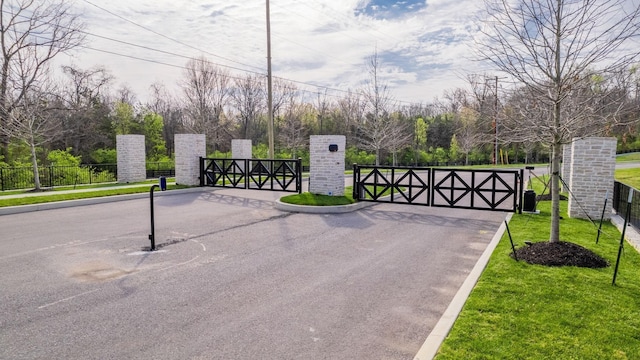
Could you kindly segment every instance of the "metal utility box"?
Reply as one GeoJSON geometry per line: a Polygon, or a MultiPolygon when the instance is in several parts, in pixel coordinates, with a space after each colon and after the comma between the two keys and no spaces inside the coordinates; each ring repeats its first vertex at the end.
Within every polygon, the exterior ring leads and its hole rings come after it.
{"type": "Polygon", "coordinates": [[[536,210],[536,194],[534,190],[526,190],[524,194],[523,205],[523,211],[528,212],[535,212],[536,210]]]}
{"type": "Polygon", "coordinates": [[[160,177],[159,178],[159,186],[161,190],[161,191],[165,191],[167,188],[167,184],[166,177],[162,176],[160,177]]]}

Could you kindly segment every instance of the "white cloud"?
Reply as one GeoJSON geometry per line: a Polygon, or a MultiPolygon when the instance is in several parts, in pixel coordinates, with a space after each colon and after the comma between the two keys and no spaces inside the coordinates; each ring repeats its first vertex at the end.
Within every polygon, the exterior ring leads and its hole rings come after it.
{"type": "MultiPolygon", "coordinates": [[[[477,2],[469,0],[428,0],[426,6],[416,11],[415,7],[398,18],[378,19],[356,14],[355,9],[364,7],[368,2],[353,0],[340,1],[318,0],[271,0],[272,42],[274,76],[346,90],[358,86],[366,72],[366,60],[376,51],[382,56],[389,54],[382,64],[392,92],[399,101],[428,102],[445,90],[464,85],[460,72],[472,70],[478,65],[469,61],[473,12],[477,2]]],[[[76,0],[75,7],[87,23],[87,32],[188,57],[203,55],[216,63],[266,74],[265,2],[253,0],[234,3],[197,0],[186,1],[150,0],[114,0],[107,2],[90,0],[103,10],[85,1],[76,0]],[[124,20],[117,16],[130,20],[165,36],[160,36],[124,20]],[[167,38],[178,39],[182,44],[167,38]]],[[[118,83],[127,83],[141,99],[147,98],[149,86],[158,80],[177,91],[177,86],[186,58],[157,52],[89,36],[87,47],[174,65],[173,67],[86,49],[77,51],[72,62],[82,67],[105,65],[116,77],[118,83]]]]}

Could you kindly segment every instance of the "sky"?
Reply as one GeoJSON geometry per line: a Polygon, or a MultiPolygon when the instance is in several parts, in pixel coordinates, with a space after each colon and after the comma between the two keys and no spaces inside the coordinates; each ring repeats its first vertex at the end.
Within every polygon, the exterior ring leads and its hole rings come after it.
{"type": "MultiPolygon", "coordinates": [[[[393,98],[404,103],[426,103],[442,96],[445,90],[466,86],[464,76],[468,73],[484,73],[483,65],[472,60],[473,37],[478,28],[473,20],[481,1],[467,0],[270,0],[272,59],[273,76],[295,81],[300,88],[312,93],[325,92],[331,96],[343,96],[347,90],[361,88],[368,78],[367,64],[372,55],[378,53],[380,78],[388,87],[393,98]]],[[[57,60],[65,64],[73,64],[83,69],[102,66],[107,68],[115,78],[113,88],[128,86],[143,103],[149,97],[151,84],[162,83],[170,92],[178,94],[188,58],[203,56],[214,63],[227,68],[234,75],[256,73],[267,76],[266,0],[246,0],[241,1],[205,0],[73,0],[73,8],[86,24],[87,39],[85,46],[57,60]]]]}

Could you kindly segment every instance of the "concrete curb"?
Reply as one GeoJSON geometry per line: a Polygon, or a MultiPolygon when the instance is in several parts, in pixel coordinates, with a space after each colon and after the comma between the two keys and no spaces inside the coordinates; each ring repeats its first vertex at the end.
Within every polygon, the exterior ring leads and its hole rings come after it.
{"type": "MultiPolygon", "coordinates": [[[[431,332],[414,358],[414,360],[430,360],[434,358],[439,348],[451,329],[455,321],[459,315],[468,297],[473,289],[486,266],[492,254],[506,230],[506,224],[503,222],[489,244],[460,288],[432,331],[431,332]]],[[[506,216],[506,221],[509,222],[513,214],[511,213],[506,216]]]]}
{"type": "MultiPolygon", "coordinates": [[[[145,198],[150,197],[148,192],[141,193],[109,196],[73,200],[59,201],[39,204],[4,207],[0,207],[0,216],[5,215],[24,213],[38,211],[73,207],[129,200],[145,198]]],[[[163,191],[155,191],[153,196],[168,196],[196,192],[203,192],[212,190],[212,188],[208,188],[194,187],[196,188],[181,189],[162,192],[163,191]]]]}
{"type": "Polygon", "coordinates": [[[273,208],[283,211],[302,213],[319,214],[337,214],[350,212],[362,209],[371,206],[375,204],[374,202],[357,202],[353,204],[346,205],[328,206],[313,206],[289,204],[281,202],[280,200],[276,200],[273,208]]]}

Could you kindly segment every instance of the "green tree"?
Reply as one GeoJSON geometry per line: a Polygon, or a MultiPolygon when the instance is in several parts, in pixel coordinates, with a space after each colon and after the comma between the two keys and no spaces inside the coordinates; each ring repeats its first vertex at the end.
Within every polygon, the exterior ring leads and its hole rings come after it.
{"type": "Polygon", "coordinates": [[[116,135],[121,135],[132,134],[135,129],[134,114],[134,110],[133,106],[125,102],[118,101],[116,102],[112,116],[112,127],[116,135]]]}
{"type": "Polygon", "coordinates": [[[48,153],[47,158],[50,164],[58,166],[79,166],[81,162],[81,156],[72,156],[72,148],[68,148],[65,150],[54,150],[48,153]]]}
{"type": "Polygon", "coordinates": [[[416,150],[426,150],[428,125],[422,117],[420,117],[415,120],[415,142],[416,150]]]}
{"type": "Polygon", "coordinates": [[[163,135],[163,118],[159,114],[153,113],[147,113],[143,118],[142,129],[142,133],[145,137],[145,144],[147,157],[148,159],[157,160],[161,157],[166,155],[166,144],[163,135]]]}
{"type": "Polygon", "coordinates": [[[620,107],[615,105],[622,100],[615,89],[593,88],[591,76],[595,73],[611,76],[621,74],[638,60],[640,53],[636,40],[640,34],[640,8],[636,1],[616,0],[517,0],[484,0],[487,16],[478,36],[477,49],[479,59],[490,63],[522,86],[522,105],[520,113],[525,114],[511,127],[509,136],[514,140],[525,140],[539,142],[549,147],[552,155],[551,174],[552,211],[549,242],[560,242],[560,165],[562,157],[562,146],[571,142],[573,137],[582,137],[598,134],[620,118],[620,107]]]}
{"type": "Polygon", "coordinates": [[[451,137],[451,141],[449,149],[449,158],[450,160],[455,162],[459,159],[461,154],[459,145],[455,134],[451,137]]]}

